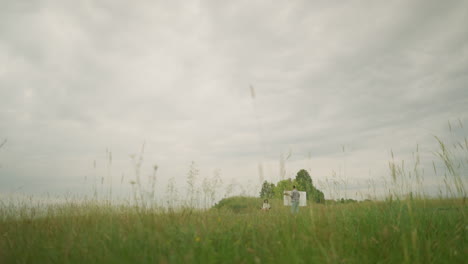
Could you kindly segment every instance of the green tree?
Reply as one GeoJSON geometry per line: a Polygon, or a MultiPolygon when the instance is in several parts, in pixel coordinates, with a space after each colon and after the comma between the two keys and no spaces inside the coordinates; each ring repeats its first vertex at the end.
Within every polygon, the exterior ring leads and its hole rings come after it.
{"type": "Polygon", "coordinates": [[[291,190],[292,190],[293,185],[297,185],[296,180],[288,179],[286,179],[278,182],[274,190],[274,197],[282,200],[284,191],[291,190]]]}
{"type": "Polygon", "coordinates": [[[297,189],[301,191],[305,191],[307,194],[307,200],[311,200],[311,195],[313,191],[313,185],[312,180],[307,170],[302,169],[296,174],[297,189]]]}
{"type": "Polygon", "coordinates": [[[325,201],[324,193],[318,189],[314,187],[313,188],[312,195],[311,195],[313,199],[313,201],[317,202],[318,203],[324,203],[325,201]]]}
{"type": "Polygon", "coordinates": [[[307,200],[311,200],[316,202],[318,203],[322,203],[326,200],[325,199],[323,192],[317,189],[313,184],[312,179],[307,171],[307,170],[302,169],[297,173],[295,181],[297,182],[297,189],[301,191],[305,191],[307,194],[307,200]]]}
{"type": "Polygon", "coordinates": [[[260,192],[260,197],[265,199],[269,199],[274,197],[274,194],[275,186],[273,183],[269,183],[269,182],[265,180],[262,185],[262,188],[260,192]]]}

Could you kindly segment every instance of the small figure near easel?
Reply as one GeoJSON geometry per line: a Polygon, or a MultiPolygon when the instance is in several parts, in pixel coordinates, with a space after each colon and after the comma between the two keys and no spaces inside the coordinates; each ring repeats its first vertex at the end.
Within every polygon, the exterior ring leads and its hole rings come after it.
{"type": "Polygon", "coordinates": [[[265,199],[262,206],[261,210],[264,211],[268,211],[272,208],[271,207],[269,203],[268,199],[265,199]]]}

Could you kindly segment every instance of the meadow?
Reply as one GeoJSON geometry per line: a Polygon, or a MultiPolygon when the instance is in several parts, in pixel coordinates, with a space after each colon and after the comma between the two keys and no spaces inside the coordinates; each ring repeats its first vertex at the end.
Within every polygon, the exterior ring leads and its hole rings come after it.
{"type": "Polygon", "coordinates": [[[468,209],[465,199],[414,199],[374,202],[370,201],[344,204],[314,204],[300,208],[299,214],[293,215],[277,200],[272,201],[272,210],[268,212],[260,211],[261,198],[234,197],[227,200],[226,205],[206,210],[182,209],[175,211],[159,209],[143,209],[131,206],[118,206],[91,202],[51,206],[44,215],[36,216],[34,209],[25,209],[20,218],[14,217],[3,206],[0,224],[0,263],[465,263],[468,252],[468,209]]]}
{"type": "MultiPolygon", "coordinates": [[[[326,200],[321,203],[308,202],[307,207],[301,207],[299,213],[294,215],[277,199],[271,199],[272,210],[261,211],[262,198],[237,196],[225,198],[211,207],[172,207],[170,201],[174,191],[170,181],[168,187],[167,206],[154,206],[144,198],[138,174],[142,158],[136,164],[136,180],[134,186],[134,200],[126,203],[116,203],[111,200],[91,198],[86,200],[68,199],[64,202],[49,204],[28,202],[18,203],[0,200],[0,263],[465,263],[468,255],[468,213],[466,185],[466,165],[468,161],[468,142],[465,136],[463,143],[447,145],[437,138],[440,148],[435,154],[443,163],[446,168],[440,172],[444,185],[440,187],[438,198],[426,195],[422,186],[424,182],[418,152],[415,153],[415,162],[408,171],[408,163],[394,161],[393,155],[389,163],[391,183],[385,198],[341,203],[333,200],[326,200]]],[[[189,196],[193,195],[197,170],[192,166],[187,177],[189,196]]],[[[207,197],[213,197],[218,182],[215,176],[213,185],[204,180],[206,203],[207,197]]],[[[154,167],[154,171],[149,198],[154,196],[155,174],[158,167],[154,167]]]]}

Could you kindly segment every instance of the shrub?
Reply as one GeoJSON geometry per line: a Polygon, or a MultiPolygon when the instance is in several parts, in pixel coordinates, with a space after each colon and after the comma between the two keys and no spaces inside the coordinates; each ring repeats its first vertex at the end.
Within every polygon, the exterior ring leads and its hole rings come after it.
{"type": "Polygon", "coordinates": [[[235,197],[231,197],[225,198],[219,201],[213,208],[218,209],[225,209],[230,210],[237,213],[246,212],[259,209],[261,207],[262,203],[262,199],[255,197],[233,196],[235,197]]]}

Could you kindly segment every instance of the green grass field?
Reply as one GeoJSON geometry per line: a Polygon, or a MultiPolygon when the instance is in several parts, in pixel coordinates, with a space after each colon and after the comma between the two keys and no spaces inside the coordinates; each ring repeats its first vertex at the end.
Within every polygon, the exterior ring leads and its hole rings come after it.
{"type": "Polygon", "coordinates": [[[37,217],[30,211],[24,212],[21,218],[13,217],[3,210],[0,225],[0,263],[465,263],[468,253],[468,208],[464,200],[417,200],[377,202],[365,202],[333,205],[313,204],[308,207],[301,207],[298,215],[292,216],[287,207],[283,207],[280,201],[272,201],[273,209],[269,212],[262,212],[256,208],[262,204],[260,198],[237,198],[228,205],[204,211],[184,210],[173,212],[150,210],[142,211],[133,207],[86,204],[77,205],[71,203],[65,206],[49,208],[45,215],[37,217]]]}
{"type": "MultiPolygon", "coordinates": [[[[233,197],[222,200],[210,210],[180,209],[175,211],[162,209],[143,209],[148,203],[134,191],[134,202],[128,201],[125,206],[105,202],[79,202],[70,198],[60,205],[46,205],[29,201],[22,203],[10,203],[0,200],[0,264],[7,263],[361,263],[467,263],[468,253],[468,233],[466,177],[468,142],[466,138],[452,149],[436,137],[441,149],[434,154],[444,163],[445,170],[437,169],[432,162],[435,175],[443,176],[443,185],[439,187],[440,196],[460,198],[428,199],[423,188],[423,172],[419,167],[420,161],[417,147],[414,163],[409,171],[405,162],[396,162],[394,158],[389,162],[391,181],[386,200],[344,203],[328,202],[324,204],[309,203],[307,207],[301,207],[299,214],[292,215],[287,207],[283,206],[281,200],[271,200],[272,210],[267,212],[259,210],[263,199],[250,197],[233,197]]],[[[188,178],[189,190],[193,190],[196,170],[191,168],[188,178]]],[[[173,183],[169,182],[168,187],[169,193],[175,193],[173,183]]],[[[166,201],[171,205],[169,197],[166,201]]],[[[136,168],[138,173],[140,164],[136,168]]]]}

